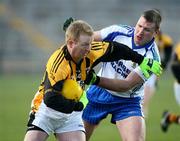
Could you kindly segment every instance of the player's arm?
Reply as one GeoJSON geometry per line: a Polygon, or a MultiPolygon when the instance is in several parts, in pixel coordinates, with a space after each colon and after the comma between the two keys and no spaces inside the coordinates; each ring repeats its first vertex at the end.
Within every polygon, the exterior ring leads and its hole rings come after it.
{"type": "Polygon", "coordinates": [[[162,71],[161,64],[157,61],[150,59],[149,59],[134,51],[125,45],[117,42],[109,42],[109,46],[105,54],[100,58],[96,61],[105,62],[107,62],[116,61],[121,59],[126,60],[130,60],[136,63],[138,63],[142,71],[147,78],[150,77],[148,70],[154,73],[158,76],[162,73],[162,71]]]}
{"type": "Polygon", "coordinates": [[[125,92],[131,89],[136,86],[136,85],[141,84],[144,82],[142,78],[138,75],[137,74],[136,72],[131,72],[127,77],[127,78],[123,80],[117,79],[111,79],[103,77],[100,77],[100,82],[99,80],[98,86],[111,90],[119,92],[125,92]]]}
{"type": "Polygon", "coordinates": [[[131,49],[127,46],[123,44],[116,42],[112,41],[114,42],[109,42],[109,46],[106,52],[100,59],[101,62],[104,62],[117,61],[121,59],[128,60],[130,60],[134,62],[139,64],[140,65],[143,61],[144,57],[131,49]]]}
{"type": "Polygon", "coordinates": [[[62,94],[62,89],[64,84],[64,80],[60,80],[56,82],[56,83],[52,85],[51,81],[53,80],[49,79],[47,71],[43,82],[43,83],[45,87],[44,102],[46,105],[46,106],[51,108],[57,111],[65,113],[72,113],[74,111],[81,111],[83,108],[83,104],[81,102],[77,102],[73,100],[66,99],[62,94]]]}
{"type": "Polygon", "coordinates": [[[97,76],[93,70],[91,70],[88,75],[86,80],[85,81],[86,84],[97,85],[101,87],[106,88],[106,89],[115,91],[120,92],[125,92],[131,89],[137,85],[140,84],[141,84],[145,81],[134,71],[133,71],[126,77],[127,78],[123,80],[117,79],[113,79],[97,76]]]}
{"type": "Polygon", "coordinates": [[[80,102],[76,102],[73,100],[66,99],[63,95],[62,97],[62,94],[55,91],[56,90],[52,90],[50,91],[46,91],[45,94],[44,98],[44,102],[47,106],[48,107],[49,107],[57,111],[65,113],[72,113],[74,111],[81,111],[83,108],[83,104],[80,102]]]}

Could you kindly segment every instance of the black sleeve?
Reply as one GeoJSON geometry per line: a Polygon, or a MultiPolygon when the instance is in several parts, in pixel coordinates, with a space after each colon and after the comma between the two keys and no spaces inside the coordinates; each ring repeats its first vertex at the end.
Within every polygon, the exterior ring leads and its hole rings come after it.
{"type": "Polygon", "coordinates": [[[80,102],[76,102],[72,100],[66,99],[61,93],[63,86],[65,80],[58,81],[54,86],[51,86],[50,82],[48,78],[48,74],[46,71],[46,74],[45,74],[43,83],[45,87],[44,104],[45,102],[46,106],[51,108],[57,111],[65,113],[72,113],[74,111],[81,111],[83,108],[83,104],[80,102]]]}
{"type": "Polygon", "coordinates": [[[144,58],[144,57],[131,49],[127,46],[123,44],[116,42],[108,42],[110,43],[108,48],[106,52],[99,60],[101,62],[107,62],[116,61],[122,59],[126,60],[130,60],[136,63],[141,64],[144,58]]]}
{"type": "Polygon", "coordinates": [[[169,62],[171,58],[172,52],[172,48],[174,47],[171,46],[167,46],[169,47],[165,47],[164,50],[164,56],[162,62],[162,66],[164,70],[167,66],[167,65],[169,62]]]}
{"type": "Polygon", "coordinates": [[[72,113],[74,111],[79,111],[83,110],[83,104],[80,102],[76,102],[73,100],[65,99],[67,98],[63,97],[59,92],[58,94],[52,91],[51,92],[47,92],[44,97],[44,102],[47,106],[48,107],[49,107],[57,111],[65,113],[72,113]]]}

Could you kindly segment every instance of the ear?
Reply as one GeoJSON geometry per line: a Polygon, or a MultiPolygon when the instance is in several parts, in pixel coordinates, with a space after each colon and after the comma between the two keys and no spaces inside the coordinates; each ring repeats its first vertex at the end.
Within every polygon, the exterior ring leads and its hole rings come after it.
{"type": "Polygon", "coordinates": [[[156,32],[157,35],[160,35],[161,34],[161,30],[159,29],[157,29],[156,32]]]}
{"type": "Polygon", "coordinates": [[[70,40],[67,41],[67,45],[71,48],[73,47],[74,41],[70,39],[70,40]]]}

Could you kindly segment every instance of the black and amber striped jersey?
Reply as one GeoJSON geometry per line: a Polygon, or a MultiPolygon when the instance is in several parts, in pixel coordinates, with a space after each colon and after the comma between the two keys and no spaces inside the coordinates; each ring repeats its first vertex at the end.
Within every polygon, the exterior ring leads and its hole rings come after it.
{"type": "Polygon", "coordinates": [[[173,45],[173,41],[171,37],[169,35],[161,33],[161,34],[156,36],[155,41],[158,46],[158,47],[160,51],[160,52],[164,50],[164,48],[172,47],[173,45]]]}
{"type": "Polygon", "coordinates": [[[171,68],[172,73],[178,84],[179,83],[180,85],[180,42],[178,42],[175,47],[175,48],[172,59],[171,68]]]}
{"type": "Polygon", "coordinates": [[[75,63],[71,57],[69,53],[66,45],[63,46],[56,50],[50,57],[48,61],[46,66],[46,70],[41,84],[38,92],[35,96],[32,102],[32,111],[36,112],[37,111],[42,100],[45,94],[51,90],[55,93],[56,92],[61,92],[63,84],[63,80],[70,79],[72,79],[78,82],[83,89],[85,88],[85,84],[84,81],[86,78],[86,76],[90,69],[91,69],[95,66],[100,62],[116,61],[120,59],[132,60],[132,61],[137,63],[139,64],[143,61],[143,56],[142,56],[136,52],[133,51],[126,46],[125,45],[114,42],[93,42],[91,45],[91,49],[87,56],[84,57],[79,63],[75,63]]]}
{"type": "Polygon", "coordinates": [[[85,86],[84,81],[86,77],[87,72],[92,68],[95,62],[98,63],[97,59],[98,59],[103,56],[106,52],[109,45],[109,43],[101,42],[96,42],[92,43],[92,48],[88,55],[89,56],[84,57],[82,61],[77,64],[73,61],[67,49],[67,46],[65,45],[61,47],[52,54],[49,59],[46,66],[46,71],[43,78],[42,82],[39,88],[39,91],[35,96],[32,102],[32,110],[35,111],[37,110],[43,98],[43,96],[46,90],[54,86],[55,87],[62,88],[62,83],[59,83],[63,80],[68,79],[72,79],[78,81],[82,88],[86,87],[85,86]]]}
{"type": "Polygon", "coordinates": [[[168,35],[163,33],[160,33],[160,34],[156,36],[155,40],[157,45],[159,49],[161,58],[162,66],[164,69],[166,68],[168,63],[169,63],[171,56],[173,48],[173,42],[172,38],[168,35]]]}

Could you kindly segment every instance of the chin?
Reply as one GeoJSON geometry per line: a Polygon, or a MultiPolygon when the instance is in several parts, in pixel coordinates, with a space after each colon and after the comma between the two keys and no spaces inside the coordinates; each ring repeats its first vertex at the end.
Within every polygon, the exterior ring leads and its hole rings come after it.
{"type": "Polygon", "coordinates": [[[136,46],[140,46],[141,41],[140,43],[140,41],[135,41],[135,44],[136,46]]]}

